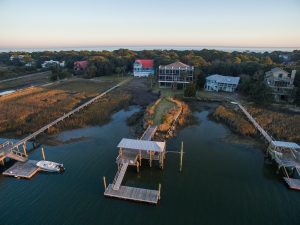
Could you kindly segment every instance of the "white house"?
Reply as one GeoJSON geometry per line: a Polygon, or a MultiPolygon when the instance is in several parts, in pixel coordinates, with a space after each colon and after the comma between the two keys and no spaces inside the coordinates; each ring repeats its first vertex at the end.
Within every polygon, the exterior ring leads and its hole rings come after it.
{"type": "Polygon", "coordinates": [[[59,62],[60,61],[48,60],[50,61],[45,61],[45,62],[41,64],[42,68],[47,68],[51,67],[55,65],[57,65],[61,67],[64,67],[65,65],[65,61],[59,62]]]}
{"type": "Polygon", "coordinates": [[[211,75],[207,77],[206,78],[206,82],[204,88],[208,91],[217,91],[233,92],[236,90],[239,83],[240,77],[225,76],[216,74],[215,75],[211,75]]]}
{"type": "Polygon", "coordinates": [[[148,77],[150,75],[154,75],[154,64],[153,60],[146,60],[136,59],[133,66],[133,73],[135,77],[148,77]]]}

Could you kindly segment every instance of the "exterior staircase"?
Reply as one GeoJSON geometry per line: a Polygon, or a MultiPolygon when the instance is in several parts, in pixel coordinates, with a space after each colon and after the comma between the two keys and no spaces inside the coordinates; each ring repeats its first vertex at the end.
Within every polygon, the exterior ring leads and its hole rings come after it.
{"type": "Polygon", "coordinates": [[[119,169],[115,177],[113,184],[113,190],[119,190],[121,184],[126,172],[128,166],[128,162],[123,162],[119,168],[119,169]]]}

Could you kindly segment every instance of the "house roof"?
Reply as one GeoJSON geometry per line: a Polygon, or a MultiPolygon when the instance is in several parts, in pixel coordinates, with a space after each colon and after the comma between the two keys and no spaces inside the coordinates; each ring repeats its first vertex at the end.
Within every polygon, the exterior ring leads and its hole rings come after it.
{"type": "Polygon", "coordinates": [[[300,146],[297,144],[293,142],[276,141],[272,141],[272,145],[276,146],[277,147],[289,148],[300,149],[300,146]]]}
{"type": "Polygon", "coordinates": [[[235,84],[237,85],[239,83],[240,77],[226,76],[221,75],[217,74],[213,75],[211,75],[205,78],[208,80],[213,80],[219,83],[235,84]]]}
{"type": "Polygon", "coordinates": [[[276,68],[271,69],[271,72],[276,73],[274,72],[288,73],[288,72],[278,67],[274,67],[276,68]]]}
{"type": "Polygon", "coordinates": [[[136,62],[134,63],[139,63],[141,64],[143,68],[153,68],[154,64],[154,61],[153,60],[143,59],[138,59],[134,61],[136,62]]]}
{"type": "Polygon", "coordinates": [[[183,63],[179,61],[176,61],[176,62],[166,65],[160,65],[159,68],[166,69],[193,69],[193,67],[183,63]]]}
{"type": "Polygon", "coordinates": [[[79,67],[83,69],[85,69],[88,65],[88,61],[76,61],[75,63],[74,61],[74,66],[79,67]]]}
{"type": "Polygon", "coordinates": [[[144,140],[140,140],[123,138],[117,147],[127,149],[132,149],[137,150],[148,151],[163,152],[165,148],[165,142],[148,141],[144,140]]]}

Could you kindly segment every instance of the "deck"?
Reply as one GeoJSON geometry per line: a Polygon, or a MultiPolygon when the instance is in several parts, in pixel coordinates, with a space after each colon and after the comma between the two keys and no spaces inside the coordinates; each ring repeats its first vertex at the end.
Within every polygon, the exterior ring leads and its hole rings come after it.
{"type": "Polygon", "coordinates": [[[29,179],[33,177],[39,170],[39,169],[36,165],[36,164],[38,161],[33,160],[29,160],[25,162],[17,162],[12,166],[10,168],[3,172],[3,175],[7,176],[11,176],[19,178],[24,178],[29,179]]]}
{"type": "Polygon", "coordinates": [[[125,186],[120,186],[119,190],[114,190],[112,184],[109,184],[107,188],[104,193],[104,195],[108,197],[112,197],[126,200],[130,200],[139,202],[143,202],[153,204],[157,204],[159,200],[160,196],[159,195],[159,191],[155,190],[146,189],[133,187],[125,186]]]}

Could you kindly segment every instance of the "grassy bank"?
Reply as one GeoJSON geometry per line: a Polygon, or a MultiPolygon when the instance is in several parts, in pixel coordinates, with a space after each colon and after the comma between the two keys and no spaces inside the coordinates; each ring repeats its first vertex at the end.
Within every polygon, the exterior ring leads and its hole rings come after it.
{"type": "MultiPolygon", "coordinates": [[[[244,105],[250,113],[263,128],[277,140],[284,140],[289,141],[300,142],[300,115],[292,112],[284,111],[277,111],[271,108],[268,108],[251,105],[244,105]]],[[[248,136],[258,136],[257,132],[253,125],[249,122],[239,109],[235,108],[231,105],[227,104],[223,104],[216,108],[215,112],[212,115],[215,120],[221,121],[225,123],[234,131],[240,134],[248,136]]]]}
{"type": "MultiPolygon", "coordinates": [[[[117,82],[113,81],[96,82],[85,80],[78,81],[68,81],[60,83],[47,87],[35,87],[26,89],[8,96],[4,96],[0,98],[0,108],[3,109],[0,113],[0,136],[19,137],[33,132],[64,114],[70,111],[79,105],[107,89],[113,86],[117,82]]],[[[64,129],[80,127],[90,124],[105,122],[110,112],[118,108],[123,105],[125,101],[129,101],[129,96],[119,92],[117,92],[106,96],[97,103],[93,104],[81,113],[85,113],[82,118],[76,115],[65,121],[57,127],[50,129],[51,133],[64,129]]]]}

